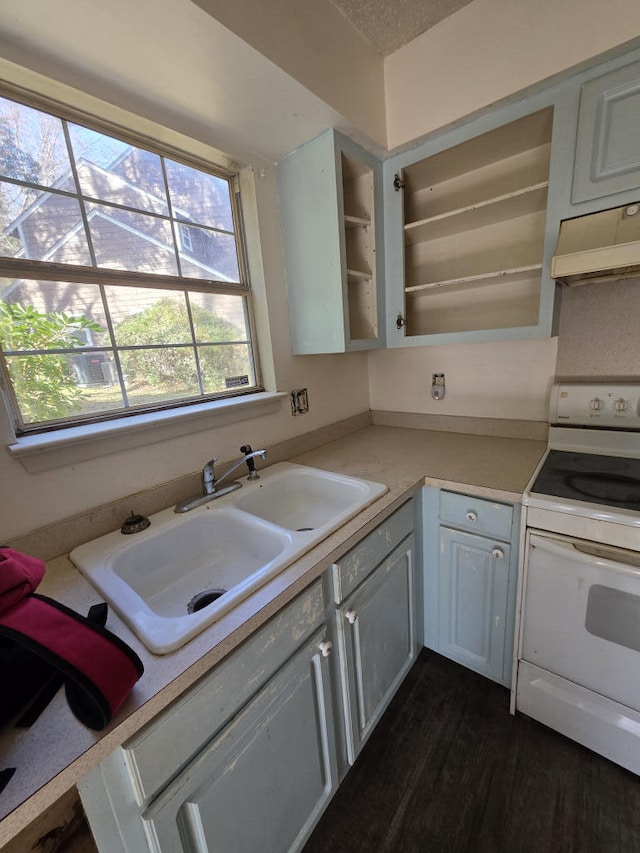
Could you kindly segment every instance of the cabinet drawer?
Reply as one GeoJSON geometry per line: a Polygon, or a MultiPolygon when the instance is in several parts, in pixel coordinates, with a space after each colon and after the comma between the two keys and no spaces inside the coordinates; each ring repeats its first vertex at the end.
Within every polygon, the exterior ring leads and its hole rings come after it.
{"type": "Polygon", "coordinates": [[[414,524],[414,508],[413,499],[406,503],[336,563],[332,567],[334,598],[336,603],[341,603],[383,559],[389,555],[406,536],[413,532],[414,524]]]}
{"type": "Polygon", "coordinates": [[[484,499],[450,492],[442,491],[440,497],[440,504],[439,515],[441,523],[463,530],[499,539],[510,542],[513,517],[513,505],[498,503],[484,499]]]}
{"type": "Polygon", "coordinates": [[[321,580],[318,580],[252,636],[168,709],[149,724],[123,746],[124,757],[138,804],[143,805],[192,758],[267,681],[272,675],[324,621],[324,600],[321,580]]]}

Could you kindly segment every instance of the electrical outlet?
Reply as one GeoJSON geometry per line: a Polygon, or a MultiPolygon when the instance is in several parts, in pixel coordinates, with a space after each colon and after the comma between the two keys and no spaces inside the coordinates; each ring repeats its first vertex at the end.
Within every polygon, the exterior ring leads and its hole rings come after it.
{"type": "Polygon", "coordinates": [[[445,373],[433,373],[432,378],[431,395],[434,400],[439,401],[445,398],[445,373]]]}
{"type": "Polygon", "coordinates": [[[302,389],[296,389],[292,391],[290,396],[291,402],[292,415],[295,416],[309,412],[308,391],[305,387],[302,389]]]}

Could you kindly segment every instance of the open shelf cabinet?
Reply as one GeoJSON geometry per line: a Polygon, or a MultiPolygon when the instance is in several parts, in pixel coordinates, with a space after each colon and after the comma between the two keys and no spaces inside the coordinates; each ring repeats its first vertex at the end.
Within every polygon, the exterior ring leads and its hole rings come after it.
{"type": "Polygon", "coordinates": [[[343,205],[343,230],[345,239],[347,299],[348,303],[349,337],[351,341],[374,340],[378,338],[378,318],[376,292],[376,259],[374,181],[374,171],[372,167],[341,152],[341,162],[343,205]]]}
{"type": "Polygon", "coordinates": [[[395,184],[402,196],[402,260],[404,311],[400,310],[396,324],[402,335],[412,338],[533,327],[539,323],[553,114],[551,106],[401,166],[396,173],[395,184]]]}
{"type": "Polygon", "coordinates": [[[295,151],[278,163],[278,190],[283,233],[292,348],[294,353],[323,353],[376,348],[384,345],[382,275],[382,209],[381,162],[335,130],[330,130],[295,151]]]}

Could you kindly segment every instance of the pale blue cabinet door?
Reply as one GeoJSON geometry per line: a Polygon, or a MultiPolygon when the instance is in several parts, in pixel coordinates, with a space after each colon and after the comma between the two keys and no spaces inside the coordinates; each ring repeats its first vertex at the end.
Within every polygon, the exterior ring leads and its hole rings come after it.
{"type": "Polygon", "coordinates": [[[352,764],[365,741],[411,666],[416,657],[414,573],[414,539],[412,534],[361,584],[338,611],[338,636],[340,644],[344,702],[347,725],[347,747],[348,761],[352,764]]]}
{"type": "Polygon", "coordinates": [[[640,62],[616,70],[588,82],[582,85],[572,195],[572,201],[576,203],[639,188],[640,184],[640,62]]]}
{"type": "Polygon", "coordinates": [[[181,774],[150,808],[144,817],[152,849],[176,853],[183,851],[203,853],[282,853],[299,850],[337,786],[335,742],[331,709],[326,632],[323,628],[279,671],[244,709],[181,774]]]}
{"type": "Polygon", "coordinates": [[[443,654],[494,680],[502,682],[506,631],[508,623],[508,600],[510,553],[510,545],[441,526],[439,536],[438,621],[438,647],[443,654]]]}

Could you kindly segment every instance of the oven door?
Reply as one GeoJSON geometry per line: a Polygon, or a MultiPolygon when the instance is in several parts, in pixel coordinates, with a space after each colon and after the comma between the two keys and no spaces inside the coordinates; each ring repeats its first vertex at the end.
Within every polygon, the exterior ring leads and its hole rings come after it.
{"type": "Polygon", "coordinates": [[[526,661],[633,709],[640,710],[640,553],[568,538],[530,531],[527,535],[527,572],[521,656],[526,661]]]}

